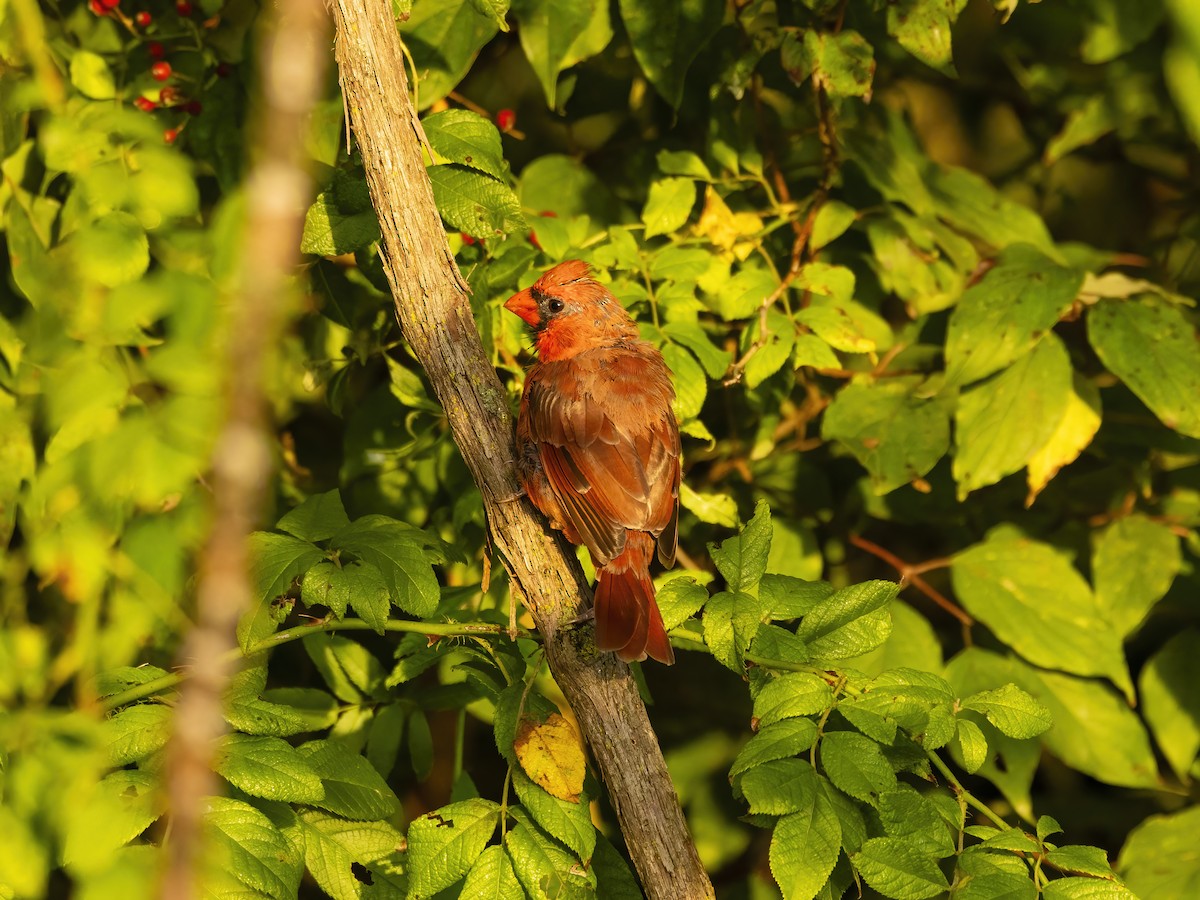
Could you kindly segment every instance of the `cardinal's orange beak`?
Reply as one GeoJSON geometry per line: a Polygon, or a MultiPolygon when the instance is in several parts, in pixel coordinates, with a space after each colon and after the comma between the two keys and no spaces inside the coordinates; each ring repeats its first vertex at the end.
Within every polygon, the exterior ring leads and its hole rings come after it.
{"type": "Polygon", "coordinates": [[[506,309],[518,316],[533,328],[541,325],[541,318],[538,309],[538,305],[528,288],[510,297],[504,305],[506,309]]]}

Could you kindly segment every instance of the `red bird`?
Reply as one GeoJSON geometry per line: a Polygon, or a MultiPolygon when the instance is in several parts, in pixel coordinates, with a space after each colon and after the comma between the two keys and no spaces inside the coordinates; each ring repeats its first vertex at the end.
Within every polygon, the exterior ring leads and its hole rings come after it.
{"type": "Polygon", "coordinates": [[[640,339],[637,325],[610,292],[593,278],[588,264],[572,259],[553,268],[530,287],[512,296],[504,305],[534,329],[537,361],[527,374],[516,430],[519,477],[531,501],[570,542],[587,547],[598,570],[595,598],[596,637],[600,650],[614,651],[625,661],[653,658],[668,665],[675,661],[648,575],[656,541],[659,560],[670,568],[676,555],[680,475],[680,438],[672,406],[674,395],[670,373],[658,349],[640,339]]]}

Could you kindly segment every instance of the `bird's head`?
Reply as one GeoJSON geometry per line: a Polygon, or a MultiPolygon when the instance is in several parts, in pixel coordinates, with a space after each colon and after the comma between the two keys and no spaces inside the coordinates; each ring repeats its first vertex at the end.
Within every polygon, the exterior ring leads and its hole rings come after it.
{"type": "Polygon", "coordinates": [[[590,265],[579,260],[568,260],[549,270],[531,286],[509,298],[504,307],[525,321],[534,332],[538,356],[545,361],[567,358],[585,350],[638,339],[638,328],[626,311],[611,293],[593,277],[590,265]]]}

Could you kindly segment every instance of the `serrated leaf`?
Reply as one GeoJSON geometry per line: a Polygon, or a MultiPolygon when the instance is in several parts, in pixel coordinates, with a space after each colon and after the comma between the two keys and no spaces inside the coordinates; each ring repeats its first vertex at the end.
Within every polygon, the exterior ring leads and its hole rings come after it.
{"type": "Polygon", "coordinates": [[[518,198],[506,184],[472,169],[454,164],[433,165],[427,168],[438,210],[445,222],[455,229],[476,238],[482,239],[507,235],[527,228],[518,198]]]}
{"type": "Polygon", "coordinates": [[[661,327],[662,333],[671,339],[686,346],[697,358],[710,378],[719,378],[725,373],[734,356],[730,351],[719,349],[705,331],[696,322],[668,322],[661,327]]]}
{"type": "Polygon", "coordinates": [[[752,814],[782,815],[812,809],[818,790],[818,775],[807,761],[796,758],[787,758],[765,762],[748,770],[740,781],[741,790],[752,814]]]}
{"type": "Polygon", "coordinates": [[[159,780],[146,771],[120,770],[109,774],[95,783],[91,790],[76,798],[67,821],[62,850],[62,861],[74,874],[101,871],[111,864],[112,854],[144,831],[166,810],[166,800],[159,780]]]}
{"type": "Polygon", "coordinates": [[[812,795],[812,802],[809,807],[786,816],[777,823],[772,836],[769,854],[769,861],[772,874],[779,886],[785,900],[812,900],[829,878],[840,853],[841,827],[833,806],[823,790],[815,790],[812,795]]]}
{"type": "Polygon", "coordinates": [[[669,631],[678,626],[698,612],[709,599],[708,591],[693,579],[688,577],[672,578],[657,591],[656,599],[665,629],[669,631]]]}
{"type": "Polygon", "coordinates": [[[807,614],[816,606],[829,598],[834,592],[832,585],[824,581],[809,581],[792,576],[769,573],[762,577],[759,587],[759,595],[763,605],[764,613],[774,620],[784,620],[798,618],[807,614]]]}
{"type": "Polygon", "coordinates": [[[809,749],[816,738],[817,730],[815,723],[806,718],[791,718],[764,726],[745,744],[735,759],[729,773],[732,778],[764,763],[795,756],[809,749]]]}
{"type": "Polygon", "coordinates": [[[282,739],[275,737],[232,734],[226,736],[218,747],[214,763],[215,770],[230,783],[251,796],[287,802],[314,804],[322,801],[325,792],[318,774],[298,751],[282,739]]]}
{"type": "Polygon", "coordinates": [[[491,121],[470,110],[452,108],[425,116],[420,122],[431,147],[444,161],[470,167],[502,181],[507,175],[507,167],[504,161],[499,130],[491,121]]]}
{"type": "Polygon", "coordinates": [[[320,778],[324,789],[324,797],[313,805],[350,819],[363,820],[379,820],[393,815],[399,808],[399,801],[395,794],[367,760],[336,741],[321,740],[306,743],[296,748],[320,778]]]}
{"type": "Polygon", "coordinates": [[[744,591],[753,589],[759,582],[765,571],[770,550],[772,532],[770,509],[765,501],[760,500],[756,505],[754,515],[737,536],[727,539],[718,546],[710,544],[710,551],[714,563],[726,581],[730,591],[744,591]]]}
{"type": "Polygon", "coordinates": [[[303,810],[296,817],[304,837],[305,865],[319,886],[335,900],[356,900],[375,896],[400,898],[405,895],[407,884],[402,853],[403,835],[393,826],[385,822],[353,822],[315,810],[303,810]],[[367,878],[361,878],[361,869],[366,870],[367,878]]]}
{"type": "Polygon", "coordinates": [[[844,588],[835,592],[818,604],[804,616],[797,630],[797,636],[805,641],[814,657],[832,659],[845,659],[860,655],[882,644],[890,634],[891,626],[889,607],[898,590],[897,584],[881,581],[870,581],[844,588]]]}
{"type": "Polygon", "coordinates": [[[589,864],[596,843],[596,830],[592,823],[588,802],[565,800],[552,796],[534,782],[519,769],[512,769],[513,786],[521,804],[544,830],[573,851],[583,864],[589,864]]]}
{"type": "Polygon", "coordinates": [[[953,855],[956,851],[954,839],[950,828],[930,796],[920,793],[909,785],[901,784],[896,789],[887,791],[879,795],[878,809],[880,820],[888,836],[906,839],[914,848],[925,852],[937,858],[943,858],[953,855]]]}
{"type": "Polygon", "coordinates": [[[205,823],[213,866],[226,875],[229,881],[245,887],[249,896],[265,896],[279,900],[291,900],[296,897],[303,872],[303,862],[300,852],[276,826],[263,813],[246,803],[228,798],[209,797],[205,823]]]}
{"type": "Polygon", "coordinates": [[[1117,877],[1108,860],[1106,852],[1099,847],[1080,845],[1059,846],[1046,854],[1046,861],[1059,870],[1078,875],[1085,875],[1115,881],[1117,877]]]}
{"type": "Polygon", "coordinates": [[[1032,663],[1081,675],[1109,677],[1128,694],[1133,694],[1120,638],[1106,620],[1086,582],[1070,563],[1050,546],[1036,541],[996,536],[955,556],[951,573],[956,595],[966,609],[1032,663]]]}
{"type": "Polygon", "coordinates": [[[103,742],[106,746],[109,765],[117,767],[141,760],[165,746],[171,735],[173,718],[171,709],[160,704],[138,704],[119,711],[104,721],[101,732],[103,742]]]}
{"type": "Polygon", "coordinates": [[[800,39],[790,32],[785,36],[781,49],[781,63],[793,81],[799,84],[811,76],[816,87],[825,91],[832,97],[869,97],[875,68],[873,48],[858,32],[849,29],[835,33],[806,29],[800,39]]]}
{"type": "Polygon", "coordinates": [[[986,715],[987,719],[1003,733],[1016,739],[1028,739],[1044,733],[1052,724],[1049,711],[1039,702],[1014,684],[1007,684],[997,689],[977,693],[961,701],[962,708],[975,710],[986,715]]]}
{"type": "Polygon", "coordinates": [[[865,736],[852,731],[826,733],[820,742],[820,756],[822,765],[828,777],[835,787],[862,802],[877,805],[880,794],[895,787],[896,777],[891,765],[884,756],[879,744],[865,736]]]}
{"type": "Polygon", "coordinates": [[[410,824],[407,835],[410,897],[429,897],[452,884],[468,872],[484,849],[495,830],[500,814],[500,806],[492,801],[476,798],[446,806],[417,818],[410,824]]]}
{"type": "Polygon", "coordinates": [[[523,812],[517,810],[512,813],[517,825],[506,835],[505,844],[517,876],[528,895],[536,900],[551,900],[558,897],[586,897],[594,894],[595,876],[591,871],[583,869],[574,858],[533,824],[523,812]]]}
{"type": "Polygon", "coordinates": [[[344,212],[340,207],[334,191],[323,191],[316,199],[306,213],[301,243],[301,252],[328,257],[351,253],[367,247],[380,238],[379,222],[374,210],[344,212]]]}
{"type": "Polygon", "coordinates": [[[851,856],[851,861],[869,885],[886,896],[903,900],[920,900],[937,896],[948,890],[949,886],[934,858],[914,848],[907,840],[890,837],[875,837],[866,841],[859,852],[851,856]]]}
{"type": "Polygon", "coordinates": [[[975,774],[987,760],[988,746],[986,738],[978,725],[966,718],[959,718],[957,722],[956,737],[958,741],[958,748],[962,756],[964,769],[970,774],[975,774]]]}
{"type": "Polygon", "coordinates": [[[705,640],[715,659],[735,672],[742,672],[744,654],[752,642],[761,619],[761,610],[758,598],[743,592],[723,591],[713,596],[704,607],[703,622],[705,640]]]}
{"type": "Polygon", "coordinates": [[[350,524],[343,505],[339,491],[335,489],[330,491],[309,496],[298,506],[284,515],[276,524],[277,529],[307,541],[317,541],[326,540],[350,524]]]}
{"type": "Polygon", "coordinates": [[[459,896],[460,900],[525,900],[526,895],[515,873],[510,859],[502,846],[493,845],[486,848],[473,863],[468,873],[459,896]]]}
{"type": "Polygon", "coordinates": [[[413,616],[424,618],[434,614],[440,597],[440,588],[431,567],[433,555],[425,549],[430,546],[430,539],[424,532],[385,516],[369,515],[358,519],[331,539],[331,548],[350,552],[374,566],[381,572],[390,591],[393,603],[413,616]]]}
{"type": "Polygon", "coordinates": [[[1190,437],[1200,438],[1200,354],[1196,353],[1197,331],[1180,308],[1157,297],[1145,295],[1135,300],[1101,299],[1087,314],[1088,338],[1107,369],[1120,378],[1166,426],[1190,437]]]}
{"type": "Polygon", "coordinates": [[[832,705],[833,697],[831,686],[819,676],[805,671],[781,676],[767,683],[756,696],[754,704],[754,714],[761,728],[786,719],[822,713],[832,705]]]}

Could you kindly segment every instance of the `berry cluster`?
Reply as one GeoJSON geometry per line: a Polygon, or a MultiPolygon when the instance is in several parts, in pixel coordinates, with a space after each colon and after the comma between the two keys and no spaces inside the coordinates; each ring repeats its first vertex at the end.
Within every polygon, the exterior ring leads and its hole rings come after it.
{"type": "MultiPolygon", "coordinates": [[[[163,85],[159,90],[145,89],[131,100],[134,106],[147,113],[159,110],[178,111],[192,117],[199,115],[204,107],[196,95],[204,88],[203,80],[177,71],[168,58],[173,50],[183,53],[195,53],[194,44],[190,41],[177,47],[170,46],[170,38],[155,39],[160,26],[152,12],[145,10],[134,11],[131,18],[121,7],[122,0],[88,0],[89,9],[97,16],[112,18],[142,42],[149,57],[153,60],[146,71],[152,81],[163,85]]],[[[188,119],[176,117],[174,124],[164,130],[162,139],[169,144],[175,143],[187,124],[188,119]]],[[[175,0],[175,11],[180,20],[190,21],[194,12],[193,3],[188,0],[175,0]]],[[[212,70],[218,78],[228,77],[233,71],[230,63],[218,62],[212,70]]],[[[205,29],[214,27],[220,20],[216,17],[199,25],[205,29]]],[[[178,24],[173,19],[166,29],[172,32],[171,37],[182,37],[173,26],[178,24]]],[[[191,25],[193,32],[197,26],[191,25]]]]}

